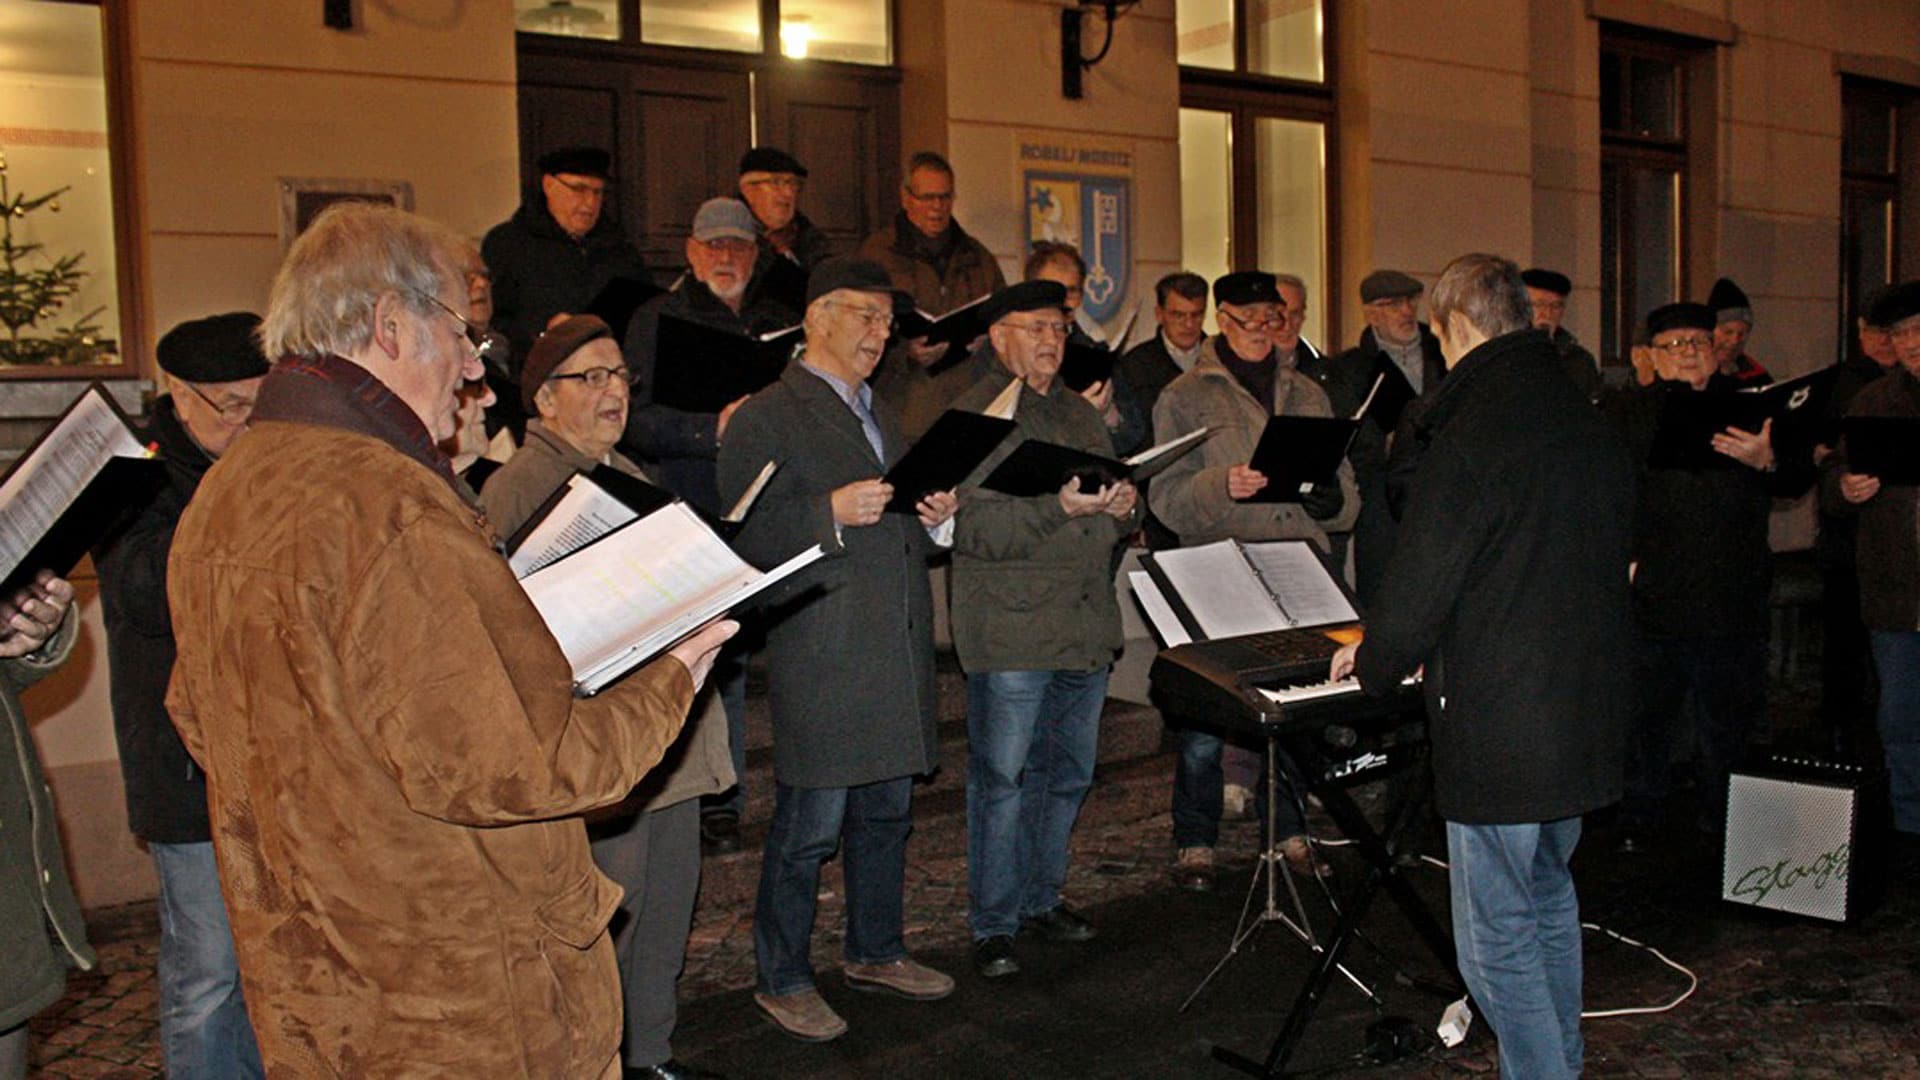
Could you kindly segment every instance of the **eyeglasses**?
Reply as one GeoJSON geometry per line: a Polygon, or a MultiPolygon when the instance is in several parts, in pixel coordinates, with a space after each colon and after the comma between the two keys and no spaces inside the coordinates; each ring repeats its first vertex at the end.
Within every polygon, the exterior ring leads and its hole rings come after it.
{"type": "Polygon", "coordinates": [[[606,184],[581,181],[568,181],[555,175],[554,180],[577,196],[584,198],[605,198],[608,189],[606,184]]]}
{"type": "Polygon", "coordinates": [[[805,183],[803,179],[795,175],[787,175],[783,174],[748,180],[744,181],[744,186],[756,188],[771,188],[789,192],[797,193],[803,190],[805,183]]]}
{"type": "Polygon", "coordinates": [[[896,321],[890,309],[869,309],[838,301],[823,301],[824,306],[846,310],[851,313],[864,324],[868,332],[879,331],[891,332],[896,325],[896,321]]]}
{"type": "Polygon", "coordinates": [[[1283,313],[1278,313],[1261,320],[1246,319],[1222,308],[1216,310],[1220,316],[1243,330],[1277,329],[1285,325],[1287,316],[1283,313]]]}
{"type": "Polygon", "coordinates": [[[909,188],[905,190],[909,198],[919,203],[942,204],[950,204],[954,202],[956,194],[952,191],[919,193],[909,188]]]}
{"type": "Polygon", "coordinates": [[[1712,350],[1712,338],[1702,335],[1651,343],[1653,348],[1672,354],[1678,354],[1690,351],[1697,352],[1707,352],[1712,350]]]}
{"type": "Polygon", "coordinates": [[[1069,330],[1069,323],[1058,320],[1041,320],[1025,323],[1007,322],[1008,327],[1022,331],[1036,338],[1047,336],[1067,337],[1069,330]]]}
{"type": "Polygon", "coordinates": [[[222,422],[228,425],[238,427],[246,424],[255,406],[255,398],[245,398],[232,401],[224,406],[216,402],[192,383],[181,380],[181,384],[186,386],[192,393],[218,414],[222,422]]]}
{"type": "Polygon", "coordinates": [[[1415,309],[1418,298],[1411,296],[1381,298],[1368,302],[1364,306],[1378,310],[1390,310],[1404,307],[1409,310],[1415,309]]]}
{"type": "Polygon", "coordinates": [[[621,385],[630,388],[636,382],[637,374],[625,366],[595,367],[572,373],[549,375],[548,381],[576,380],[581,382],[590,390],[597,391],[606,389],[610,384],[616,381],[621,385]]]}
{"type": "Polygon", "coordinates": [[[492,348],[493,338],[485,331],[457,313],[432,294],[421,290],[415,290],[418,294],[431,302],[460,323],[463,329],[463,334],[472,348],[476,358],[484,358],[492,348]]]}

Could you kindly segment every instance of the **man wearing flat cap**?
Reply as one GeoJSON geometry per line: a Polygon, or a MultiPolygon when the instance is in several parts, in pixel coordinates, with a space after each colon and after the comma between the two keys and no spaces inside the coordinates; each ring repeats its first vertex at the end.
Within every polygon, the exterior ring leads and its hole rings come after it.
{"type": "Polygon", "coordinates": [[[1138,518],[1134,485],[1122,479],[1062,477],[1058,491],[1018,498],[977,485],[1020,442],[1031,438],[1112,458],[1114,445],[1099,411],[1058,379],[1071,324],[1064,285],[1035,279],[1001,290],[986,305],[993,359],[989,372],[955,401],[956,408],[983,412],[1015,379],[1021,384],[1013,416],[1018,429],[959,492],[966,508],[956,519],[952,595],[953,640],[967,681],[969,763],[967,781],[969,923],[977,972],[990,979],[1015,973],[1014,935],[1026,931],[1053,942],[1080,942],[1095,936],[1093,926],[1062,902],[1071,831],[1092,780],[1107,680],[1123,638],[1111,575],[1112,555],[1138,518]]]}
{"type": "Polygon", "coordinates": [[[780,303],[796,310],[803,306],[806,273],[834,252],[830,238],[798,208],[809,171],[786,150],[762,146],[749,149],[739,161],[738,189],[741,200],[749,207],[760,228],[753,278],[780,303]]]}
{"type": "Polygon", "coordinates": [[[1773,498],[1802,494],[1814,478],[1809,450],[1774,445],[1770,420],[1755,433],[1731,427],[1710,436],[1708,448],[1718,465],[1701,466],[1651,455],[1667,396],[1732,392],[1739,382],[1715,370],[1714,345],[1715,312],[1704,304],[1681,302],[1658,307],[1647,316],[1647,340],[1662,380],[1649,387],[1627,387],[1604,402],[1623,429],[1639,470],[1633,549],[1637,706],[1629,747],[1625,794],[1621,806],[1622,850],[1638,851],[1661,821],[1675,739],[1698,743],[1701,779],[1693,824],[1712,833],[1722,827],[1728,772],[1742,755],[1756,723],[1765,716],[1771,566],[1768,527],[1773,498]],[[1686,732],[1682,706],[1691,693],[1699,729],[1686,732]]]}
{"type": "Polygon", "coordinates": [[[844,860],[847,901],[844,978],[850,987],[930,1001],[950,994],[953,980],[909,958],[903,940],[905,854],[913,779],[937,765],[931,599],[926,563],[948,538],[957,498],[950,492],[924,494],[909,513],[886,510],[893,489],[880,478],[907,448],[894,418],[865,385],[887,346],[893,318],[892,284],[884,268],[868,260],[838,257],[820,263],[809,277],[805,349],[773,385],[751,396],[736,412],[720,449],[717,474],[722,500],[737,500],[770,459],[781,462],[734,543],[755,564],[770,567],[818,543],[831,554],[766,593],[766,664],[773,730],[775,804],[762,862],[753,929],[759,980],[754,1002],[783,1032],[807,1042],[837,1038],[848,1026],[818,991],[810,953],[821,863],[839,849],[844,860]]]}
{"type": "MultiPolygon", "coordinates": [[[[733,786],[734,772],[726,720],[710,685],[695,698],[690,718],[655,770],[618,806],[591,816],[588,829],[594,863],[624,891],[612,939],[621,980],[625,1031],[622,1059],[627,1080],[692,1080],[713,1075],[674,1060],[669,1042],[677,1020],[676,991],[700,877],[699,800],[733,786]]],[[[522,403],[532,414],[524,446],[488,480],[482,502],[499,535],[510,536],[573,475],[605,466],[645,481],[647,474],[614,448],[627,422],[629,373],[610,329],[598,316],[574,315],[546,330],[536,341],[522,369],[522,403]]]]}
{"type": "Polygon", "coordinates": [[[1572,282],[1566,275],[1554,270],[1536,267],[1523,271],[1522,278],[1532,307],[1534,327],[1549,334],[1567,373],[1585,398],[1591,402],[1597,402],[1603,384],[1595,357],[1563,325],[1572,282]]]}
{"type": "Polygon", "coordinates": [[[1751,302],[1746,293],[1730,278],[1723,277],[1716,280],[1710,291],[1707,306],[1713,310],[1715,319],[1713,334],[1714,358],[1718,372],[1743,386],[1765,385],[1773,381],[1767,370],[1745,351],[1754,323],[1754,314],[1751,302]]]}
{"type": "MultiPolygon", "coordinates": [[[[1269,418],[1276,415],[1324,417],[1335,415],[1324,390],[1277,350],[1275,336],[1283,326],[1285,303],[1272,274],[1246,270],[1222,276],[1212,285],[1220,334],[1206,342],[1194,367],[1164,388],[1153,410],[1153,436],[1162,443],[1205,426],[1211,435],[1153,479],[1148,495],[1152,511],[1188,546],[1230,539],[1245,541],[1308,539],[1327,552],[1329,531],[1350,527],[1360,506],[1351,468],[1342,462],[1334,483],[1317,485],[1297,502],[1240,502],[1264,489],[1268,479],[1248,464],[1269,418]]],[[[1209,731],[1183,729],[1173,802],[1176,883],[1195,892],[1210,888],[1222,803],[1221,737],[1209,731]]],[[[1291,867],[1309,871],[1317,865],[1292,799],[1279,806],[1278,836],[1291,867]]]]}
{"type": "Polygon", "coordinates": [[[263,1069],[243,998],[232,938],[215,862],[204,775],[185,749],[167,712],[165,698],[177,650],[167,597],[167,561],[176,526],[208,469],[247,428],[255,399],[269,366],[256,337],[261,319],[253,313],[235,312],[183,322],[161,338],[155,351],[168,392],[156,401],[142,440],[157,445],[167,467],[167,482],[121,532],[95,552],[110,661],[111,700],[130,828],[147,846],[160,880],[161,936],[158,957],[159,1020],[162,1052],[168,1075],[179,1077],[259,1077],[263,1069]]]}
{"type": "MultiPolygon", "coordinates": [[[[487,232],[480,252],[492,279],[494,310],[493,327],[505,335],[511,346],[510,363],[517,365],[555,313],[580,313],[615,278],[646,279],[647,271],[638,250],[613,219],[602,213],[610,192],[611,158],[605,150],[587,146],[554,150],[540,157],[538,189],[529,193],[510,219],[487,232]]],[[[518,400],[503,393],[502,409],[518,414],[518,400]]],[[[524,414],[511,417],[516,429],[524,414]]]]}
{"type": "MultiPolygon", "coordinates": [[[[1905,833],[1920,834],[1920,544],[1916,544],[1915,520],[1920,513],[1920,486],[1883,483],[1882,478],[1850,469],[1843,451],[1829,462],[1829,479],[1846,505],[1858,509],[1857,564],[1862,610],[1881,687],[1877,723],[1889,774],[1895,828],[1905,833]]],[[[1920,419],[1920,279],[1893,286],[1877,299],[1869,317],[1874,324],[1886,327],[1896,357],[1896,368],[1858,393],[1848,415],[1920,419]]]]}

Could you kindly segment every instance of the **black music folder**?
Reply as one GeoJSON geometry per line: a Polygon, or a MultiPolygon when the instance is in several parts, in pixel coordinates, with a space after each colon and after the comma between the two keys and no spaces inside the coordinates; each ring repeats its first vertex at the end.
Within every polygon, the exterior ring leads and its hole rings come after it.
{"type": "Polygon", "coordinates": [[[1877,477],[1885,485],[1920,485],[1920,418],[1859,416],[1843,418],[1840,422],[1847,458],[1847,472],[1877,477]]]}
{"type": "Polygon", "coordinates": [[[767,262],[766,267],[752,285],[758,296],[782,305],[792,312],[803,312],[806,307],[806,291],[810,272],[785,255],[778,255],[767,262]]]}
{"type": "Polygon", "coordinates": [[[939,417],[929,429],[882,478],[894,487],[894,492],[886,508],[890,512],[915,513],[918,501],[929,493],[949,490],[957,486],[985,461],[1016,426],[1013,420],[950,408],[939,417]]]}
{"type": "Polygon", "coordinates": [[[1267,476],[1268,484],[1254,495],[1238,501],[1249,503],[1277,503],[1300,502],[1312,487],[1337,483],[1337,470],[1346,456],[1361,423],[1358,418],[1275,416],[1269,419],[1249,463],[1251,468],[1267,476]]]}
{"type": "Polygon", "coordinates": [[[1776,453],[1791,441],[1807,442],[1818,436],[1839,365],[1832,365],[1809,374],[1765,386],[1730,390],[1711,389],[1696,392],[1684,386],[1670,387],[1662,397],[1648,464],[1655,468],[1687,469],[1744,467],[1738,461],[1713,449],[1711,439],[1728,428],[1757,433],[1768,419],[1773,420],[1772,439],[1776,453]]]}
{"type": "Polygon", "coordinates": [[[652,399],[655,403],[695,413],[718,413],[733,401],[765,388],[781,375],[804,328],[796,326],[756,336],[747,336],[662,313],[658,321],[652,399]]]}
{"type": "Polygon", "coordinates": [[[582,313],[595,315],[605,321],[614,332],[616,343],[624,339],[631,318],[640,306],[648,300],[668,291],[650,281],[625,276],[612,278],[588,304],[582,313]]]}
{"type": "Polygon", "coordinates": [[[1070,337],[1065,346],[1059,377],[1066,387],[1079,394],[1096,383],[1111,380],[1114,367],[1119,355],[1117,348],[1103,344],[1070,337]]]}
{"type": "Polygon", "coordinates": [[[980,482],[983,487],[1019,498],[1057,493],[1068,478],[1078,478],[1081,493],[1096,493],[1101,487],[1123,480],[1138,483],[1153,477],[1203,441],[1210,431],[1204,427],[1121,460],[1054,443],[1031,439],[1022,442],[980,482]]]}
{"type": "Polygon", "coordinates": [[[141,443],[129,420],[98,381],[90,384],[0,479],[0,600],[10,596],[45,568],[65,577],[90,550],[109,537],[156,495],[166,482],[166,466],[153,449],[141,443]]]}
{"type": "Polygon", "coordinates": [[[935,374],[964,360],[971,343],[989,329],[982,318],[982,307],[991,294],[986,294],[936,317],[908,303],[896,301],[894,338],[902,340],[925,339],[927,345],[949,344],[950,348],[940,361],[929,367],[929,372],[935,374]]]}
{"type": "Polygon", "coordinates": [[[1375,385],[1369,396],[1369,405],[1363,407],[1361,415],[1372,418],[1389,435],[1394,432],[1407,405],[1411,404],[1418,396],[1406,375],[1389,357],[1382,355],[1377,359],[1375,385]]]}

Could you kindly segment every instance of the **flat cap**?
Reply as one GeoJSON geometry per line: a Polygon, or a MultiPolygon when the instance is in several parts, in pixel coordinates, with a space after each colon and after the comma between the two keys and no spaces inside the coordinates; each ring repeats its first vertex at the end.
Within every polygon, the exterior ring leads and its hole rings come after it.
{"type": "Polygon", "coordinates": [[[239,381],[264,376],[270,366],[256,335],[261,320],[258,315],[248,312],[231,312],[181,323],[170,330],[156,344],[156,360],[165,372],[188,382],[208,384],[239,381]]]}
{"type": "Polygon", "coordinates": [[[851,256],[837,256],[825,260],[815,266],[809,274],[805,302],[810,304],[821,297],[842,289],[891,294],[894,290],[891,278],[884,267],[874,261],[851,256]]]}
{"type": "Polygon", "coordinates": [[[1417,296],[1424,292],[1424,286],[1418,279],[1397,270],[1377,269],[1363,279],[1360,286],[1360,296],[1363,303],[1371,303],[1377,300],[1417,296]]]}
{"type": "Polygon", "coordinates": [[[982,305],[981,316],[986,325],[994,325],[1006,316],[1021,312],[1040,310],[1064,310],[1067,294],[1064,285],[1050,280],[1030,280],[1007,286],[994,294],[982,305]]]}
{"type": "Polygon", "coordinates": [[[1739,286],[1729,278],[1721,277],[1713,284],[1708,297],[1707,306],[1714,310],[1717,322],[1738,321],[1753,323],[1753,314],[1749,298],[1739,286]]]}
{"type": "Polygon", "coordinates": [[[567,174],[606,179],[610,176],[611,159],[607,151],[592,147],[568,147],[550,151],[539,158],[538,167],[541,175],[567,174]]]}
{"type": "Polygon", "coordinates": [[[691,234],[694,239],[706,243],[727,237],[755,243],[759,234],[759,226],[750,209],[737,199],[730,197],[715,197],[701,204],[694,217],[691,234]]]}
{"type": "Polygon", "coordinates": [[[1544,268],[1531,268],[1522,272],[1522,280],[1526,286],[1543,290],[1564,297],[1570,294],[1572,286],[1570,278],[1564,274],[1544,268]]]}
{"type": "Polygon", "coordinates": [[[1285,303],[1277,290],[1275,275],[1261,271],[1240,271],[1224,275],[1214,281],[1212,288],[1215,304],[1246,305],[1260,303],[1285,303]]]}
{"type": "Polygon", "coordinates": [[[613,338],[611,327],[597,315],[572,315],[550,327],[535,340],[522,367],[521,378],[522,403],[529,415],[537,415],[534,397],[539,388],[545,384],[554,371],[582,346],[601,338],[613,338]]]}
{"type": "Polygon", "coordinates": [[[1712,331],[1716,324],[1714,312],[1709,306],[1694,302],[1678,302],[1660,306],[1647,315],[1647,333],[1649,338],[1669,330],[1688,328],[1712,331]]]}
{"type": "Polygon", "coordinates": [[[772,147],[753,147],[744,154],[739,162],[738,173],[742,175],[752,172],[785,173],[804,178],[809,172],[799,161],[786,151],[772,147]]]}
{"type": "Polygon", "coordinates": [[[1920,278],[1889,287],[1876,298],[1868,320],[1870,325],[1891,329],[1898,324],[1920,314],[1920,278]]]}

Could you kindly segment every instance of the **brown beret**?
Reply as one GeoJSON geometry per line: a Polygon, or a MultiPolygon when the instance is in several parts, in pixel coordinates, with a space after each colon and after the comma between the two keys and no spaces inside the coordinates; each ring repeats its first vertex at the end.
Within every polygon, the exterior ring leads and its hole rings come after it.
{"type": "Polygon", "coordinates": [[[571,315],[547,329],[534,342],[522,367],[521,378],[522,401],[528,414],[538,414],[533,400],[539,388],[545,384],[554,371],[582,346],[601,338],[612,338],[612,331],[606,322],[594,315],[571,315]]]}

